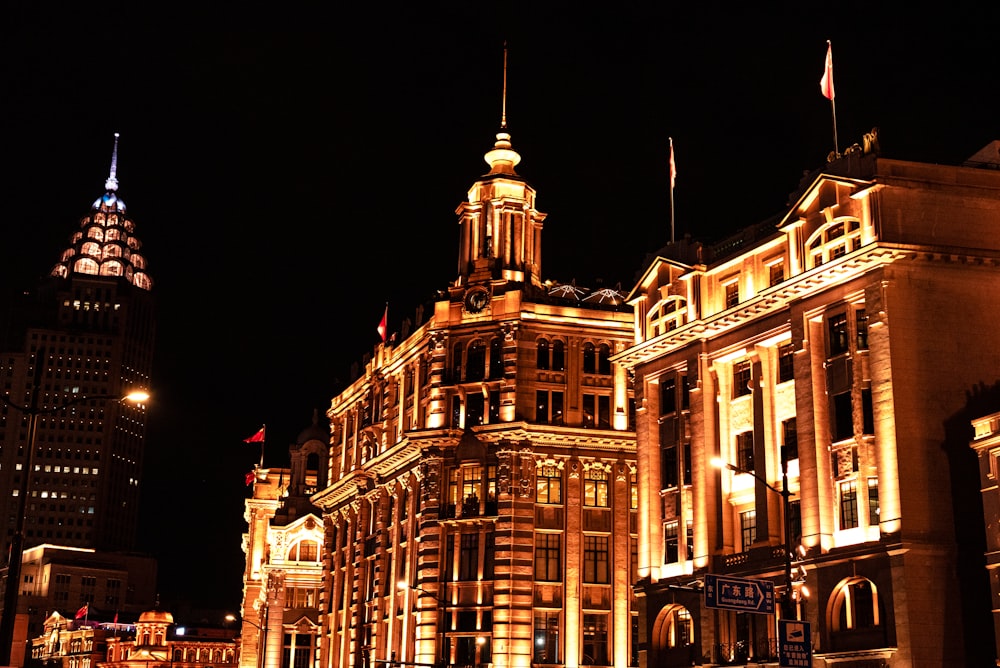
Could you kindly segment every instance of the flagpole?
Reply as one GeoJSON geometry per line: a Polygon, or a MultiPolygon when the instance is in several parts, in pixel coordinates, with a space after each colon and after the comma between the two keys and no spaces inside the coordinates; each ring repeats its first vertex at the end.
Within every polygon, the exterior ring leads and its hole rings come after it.
{"type": "Polygon", "coordinates": [[[834,158],[839,157],[839,146],[837,130],[837,126],[833,72],[832,44],[830,40],[827,40],[828,49],[824,69],[824,74],[821,80],[821,93],[830,100],[833,126],[834,152],[834,158]]]}
{"type": "MultiPolygon", "coordinates": [[[[263,469],[264,459],[264,449],[265,441],[263,438],[261,441],[261,446],[260,461],[259,468],[263,469]]],[[[262,430],[266,430],[266,424],[262,426],[262,430]]]]}
{"type": "Polygon", "coordinates": [[[670,239],[671,243],[675,243],[675,222],[674,199],[674,185],[676,172],[672,137],[669,138],[670,150],[670,163],[669,167],[670,171],[670,226],[671,234],[670,239]]]}

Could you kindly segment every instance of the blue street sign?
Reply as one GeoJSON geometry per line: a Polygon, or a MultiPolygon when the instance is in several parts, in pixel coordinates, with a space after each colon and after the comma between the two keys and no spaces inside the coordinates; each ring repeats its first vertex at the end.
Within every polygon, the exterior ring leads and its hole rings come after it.
{"type": "Polygon", "coordinates": [[[778,634],[779,667],[812,667],[811,637],[810,623],[805,621],[787,620],[779,620],[778,634]]]}
{"type": "Polygon", "coordinates": [[[768,580],[760,580],[705,574],[705,607],[727,609],[764,614],[774,614],[774,583],[768,580]]]}

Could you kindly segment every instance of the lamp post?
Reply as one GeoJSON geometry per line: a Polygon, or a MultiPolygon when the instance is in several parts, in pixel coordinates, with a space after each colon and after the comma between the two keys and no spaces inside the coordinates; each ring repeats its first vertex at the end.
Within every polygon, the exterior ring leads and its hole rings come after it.
{"type": "MultiPolygon", "coordinates": [[[[258,634],[257,643],[257,657],[256,664],[258,668],[264,664],[263,652],[266,645],[266,630],[256,623],[241,617],[240,644],[242,651],[243,639],[242,624],[248,624],[257,630],[258,634]]],[[[224,619],[229,622],[236,621],[237,617],[231,613],[225,615],[224,619]]]]}
{"type": "Polygon", "coordinates": [[[779,491],[764,478],[752,471],[746,470],[719,458],[713,458],[710,463],[717,468],[724,468],[739,473],[750,475],[769,490],[779,495],[782,500],[784,554],[784,594],[782,598],[781,613],[781,618],[790,620],[795,618],[792,593],[792,559],[790,541],[791,532],[790,523],[790,498],[791,494],[788,482],[788,466],[786,454],[786,446],[781,446],[780,453],[781,457],[782,487],[779,491]]]}
{"type": "MultiPolygon", "coordinates": [[[[446,660],[439,658],[444,644],[440,640],[440,632],[442,621],[441,611],[445,603],[438,595],[417,585],[410,585],[406,580],[401,580],[397,582],[397,589],[401,591],[412,590],[417,592],[432,599],[436,602],[436,627],[434,652],[436,665],[443,664],[447,664],[446,660]]],[[[417,640],[425,640],[422,638],[417,638],[417,640]]],[[[416,654],[416,646],[414,649],[416,654]]]]}
{"type": "Polygon", "coordinates": [[[28,497],[30,493],[34,453],[36,446],[38,422],[39,416],[57,413],[73,405],[88,401],[115,399],[140,403],[149,400],[149,393],[136,391],[124,396],[115,394],[78,395],[55,406],[40,406],[41,375],[44,368],[45,351],[41,348],[35,351],[34,377],[28,405],[21,405],[13,402],[0,393],[0,403],[28,417],[27,447],[23,480],[19,491],[15,531],[11,540],[4,597],[3,614],[0,624],[0,666],[10,665],[21,575],[21,564],[23,556],[28,497]]]}

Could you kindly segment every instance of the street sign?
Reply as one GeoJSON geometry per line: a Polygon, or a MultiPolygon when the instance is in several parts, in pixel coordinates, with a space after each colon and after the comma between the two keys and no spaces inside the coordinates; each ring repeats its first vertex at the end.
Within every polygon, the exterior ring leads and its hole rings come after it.
{"type": "Polygon", "coordinates": [[[761,614],[774,614],[774,583],[768,580],[760,580],[705,574],[705,607],[728,609],[761,614]]]}
{"type": "Polygon", "coordinates": [[[779,661],[779,667],[812,667],[811,636],[810,623],[805,621],[785,620],[779,620],[778,627],[779,637],[778,641],[779,661]]]}

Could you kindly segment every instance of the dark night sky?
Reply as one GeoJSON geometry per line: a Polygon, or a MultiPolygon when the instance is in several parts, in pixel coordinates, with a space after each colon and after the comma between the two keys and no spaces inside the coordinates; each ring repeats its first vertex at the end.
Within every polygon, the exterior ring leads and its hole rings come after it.
{"type": "Polygon", "coordinates": [[[669,241],[668,137],[674,137],[678,173],[675,202],[677,232],[709,240],[779,212],[804,171],[818,168],[833,147],[830,103],[818,92],[827,39],[833,42],[840,149],[877,125],[885,157],[957,164],[1000,135],[997,88],[1000,60],[995,33],[999,11],[954,1],[924,14],[903,3],[826,3],[823,11],[703,3],[680,10],[639,3],[446,3],[342,5],[227,3],[225,8],[78,3],[68,12],[14,0],[0,19],[0,187],[7,210],[0,223],[6,241],[0,275],[4,290],[30,285],[50,268],[91,203],[104,191],[114,132],[120,132],[119,189],[144,243],[158,301],[159,329],[149,428],[141,547],[159,556],[163,605],[236,609],[241,596],[244,477],[260,453],[241,441],[267,423],[267,464],[286,465],[288,445],[343,386],[349,367],[377,344],[376,325],[388,300],[391,330],[424,299],[456,277],[456,208],[479,175],[499,124],[504,39],[509,43],[507,124],[523,161],[517,171],[538,189],[538,207],[546,213],[543,268],[546,277],[592,286],[599,279],[628,289],[645,256],[669,241]]]}

